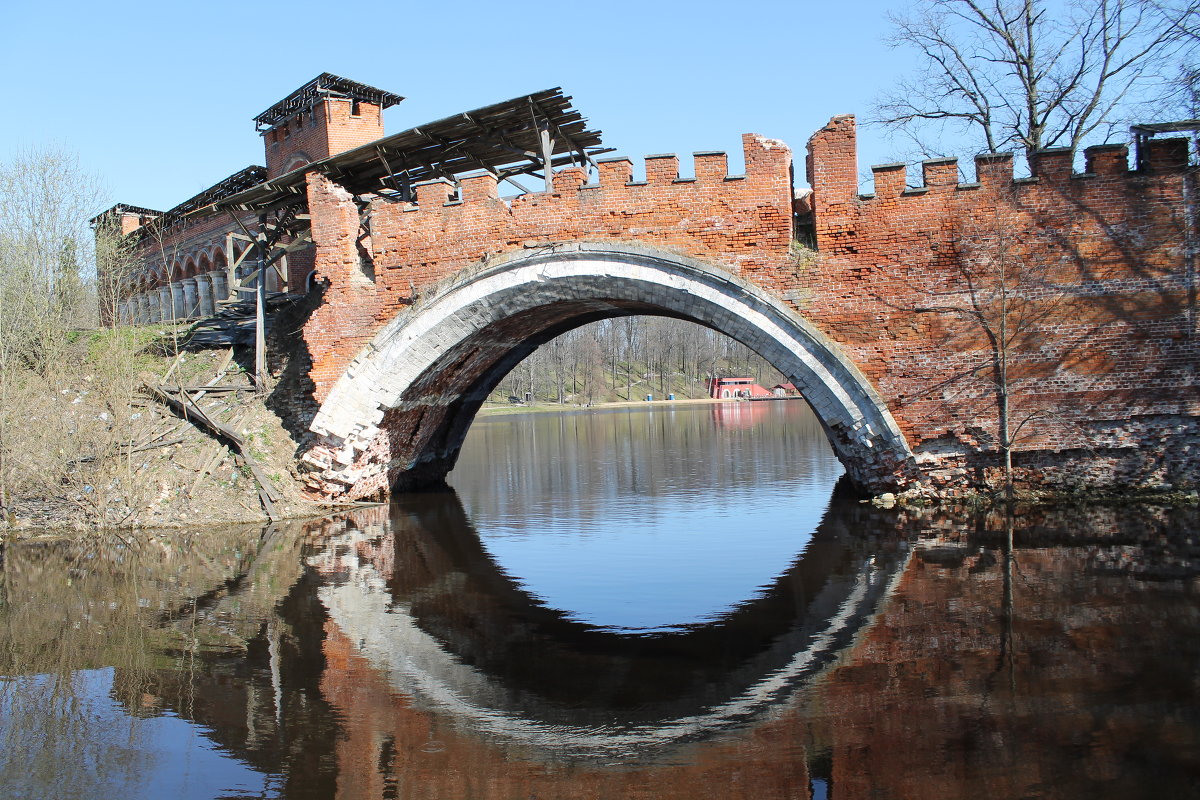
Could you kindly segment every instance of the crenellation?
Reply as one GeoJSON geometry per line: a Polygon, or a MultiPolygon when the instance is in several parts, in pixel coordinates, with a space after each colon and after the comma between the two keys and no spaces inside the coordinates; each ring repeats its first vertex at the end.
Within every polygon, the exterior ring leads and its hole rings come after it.
{"type": "Polygon", "coordinates": [[[569,167],[558,171],[553,176],[552,184],[556,193],[565,194],[576,192],[587,183],[587,171],[582,167],[569,167]]]}
{"type": "Polygon", "coordinates": [[[996,190],[1012,185],[1014,170],[1013,157],[1011,153],[1000,152],[979,154],[974,157],[977,181],[983,188],[996,190]]]}
{"type": "Polygon", "coordinates": [[[679,178],[679,162],[676,154],[658,154],[645,157],[646,182],[649,186],[671,183],[679,178]]]}
{"type": "Polygon", "coordinates": [[[1085,149],[1085,173],[1095,175],[1124,175],[1128,170],[1128,144],[1106,144],[1092,146],[1085,149]]]}
{"type": "Polygon", "coordinates": [[[597,163],[599,185],[606,191],[612,191],[629,184],[632,180],[633,170],[633,163],[631,159],[626,157],[600,159],[597,163]]]}
{"type": "Polygon", "coordinates": [[[445,178],[436,178],[412,184],[416,194],[416,205],[423,210],[432,210],[433,208],[446,205],[455,191],[455,186],[451,181],[445,178]]]}
{"type": "Polygon", "coordinates": [[[693,154],[695,177],[698,183],[704,184],[717,183],[723,181],[728,178],[728,157],[725,151],[698,151],[693,154]]]}
{"type": "Polygon", "coordinates": [[[1034,151],[1031,156],[1031,167],[1032,175],[1047,181],[1054,181],[1065,184],[1072,174],[1073,169],[1071,148],[1053,148],[1034,151]]]}
{"type": "Polygon", "coordinates": [[[460,193],[464,203],[478,202],[499,199],[498,179],[495,173],[484,171],[464,175],[460,179],[460,193]]]}
{"type": "Polygon", "coordinates": [[[892,198],[899,197],[906,187],[907,176],[906,171],[906,164],[901,162],[871,166],[875,191],[872,196],[880,198],[892,198]]]}
{"type": "Polygon", "coordinates": [[[959,183],[959,176],[956,158],[939,158],[926,160],[922,162],[923,187],[927,189],[938,191],[951,189],[959,183]]]}
{"type": "Polygon", "coordinates": [[[1190,141],[1186,138],[1179,138],[1151,139],[1145,143],[1145,148],[1143,166],[1146,171],[1153,173],[1164,173],[1175,172],[1187,168],[1189,161],[1189,149],[1190,141]]]}

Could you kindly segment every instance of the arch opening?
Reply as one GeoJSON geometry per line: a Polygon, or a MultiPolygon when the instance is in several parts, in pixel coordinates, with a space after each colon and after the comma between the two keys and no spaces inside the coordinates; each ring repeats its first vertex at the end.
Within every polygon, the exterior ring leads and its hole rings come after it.
{"type": "Polygon", "coordinates": [[[532,402],[569,407],[585,407],[604,402],[655,402],[676,399],[720,399],[721,386],[749,387],[749,394],[760,399],[779,396],[765,387],[786,385],[786,378],[750,348],[711,328],[680,319],[658,315],[628,315],[585,325],[559,336],[537,349],[533,354],[507,374],[484,406],[532,402]]]}
{"type": "Polygon", "coordinates": [[[543,344],[572,329],[601,319],[646,314],[686,319],[724,333],[755,351],[787,378],[813,407],[853,484],[876,492],[900,485],[913,468],[912,454],[898,427],[866,379],[831,340],[775,297],[719,268],[692,259],[647,248],[580,243],[535,251],[461,272],[385,326],[333,387],[311,426],[320,439],[305,459],[322,470],[328,493],[357,497],[440,484],[455,462],[470,423],[489,394],[511,370],[543,344]]]}

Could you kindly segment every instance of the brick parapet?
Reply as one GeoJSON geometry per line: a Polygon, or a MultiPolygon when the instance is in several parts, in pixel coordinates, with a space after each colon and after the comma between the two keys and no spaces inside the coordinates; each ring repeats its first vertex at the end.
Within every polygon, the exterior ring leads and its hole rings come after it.
{"type": "Polygon", "coordinates": [[[791,237],[791,151],[780,142],[749,134],[743,137],[747,175],[729,177],[725,153],[704,152],[694,155],[696,179],[680,180],[676,155],[647,157],[647,182],[632,182],[632,161],[608,158],[599,164],[597,183],[590,184],[583,168],[567,168],[553,175],[553,191],[500,199],[496,176],[486,172],[464,177],[456,199],[453,185],[440,179],[416,184],[416,203],[373,201],[368,213],[374,278],[367,292],[343,231],[358,224],[353,199],[327,178],[309,174],[309,205],[312,216],[318,278],[329,282],[326,313],[315,313],[305,331],[314,357],[314,379],[322,398],[358,349],[362,348],[387,320],[429,288],[465,267],[508,251],[565,242],[633,240],[724,265],[733,274],[758,276],[758,282],[785,288],[776,277],[781,265],[787,263],[791,237]],[[338,316],[343,313],[370,322],[357,327],[338,316]],[[338,333],[332,336],[321,327],[327,324],[338,333]]]}
{"type": "MultiPolygon", "coordinates": [[[[306,327],[319,399],[386,322],[463,269],[515,251],[574,242],[633,242],[711,263],[782,299],[838,344],[883,399],[931,483],[960,486],[980,478],[996,460],[996,401],[987,331],[971,320],[974,299],[993,306],[999,291],[1026,315],[1008,351],[1014,424],[1025,424],[1015,446],[1046,482],[1070,483],[1070,454],[1097,447],[1118,453],[1078,472],[1135,480],[1126,452],[1141,439],[1170,440],[1170,453],[1185,452],[1195,434],[1197,333],[1189,304],[1195,282],[1183,268],[1183,181],[1172,146],[1154,149],[1142,171],[1129,171],[1123,145],[1087,148],[1087,174],[1074,175],[1068,152],[1044,151],[1032,157],[1033,178],[1014,179],[1011,154],[976,156],[977,182],[961,183],[955,159],[932,159],[921,164],[922,187],[909,188],[904,164],[875,166],[875,194],[858,195],[854,118],[837,117],[811,140],[808,162],[818,253],[793,247],[790,151],[780,143],[750,134],[744,139],[746,175],[729,176],[724,153],[695,153],[695,178],[680,178],[677,155],[648,156],[645,181],[633,181],[633,162],[626,158],[603,159],[593,184],[583,169],[566,168],[553,176],[552,191],[501,199],[494,174],[464,176],[457,190],[446,180],[417,185],[415,204],[374,200],[367,215],[369,255],[351,244],[361,211],[347,193],[326,178],[309,176],[318,275],[328,283],[326,307],[317,311],[306,327]]],[[[1138,472],[1143,483],[1171,474],[1195,481],[1192,472],[1165,469],[1138,472]]]]}

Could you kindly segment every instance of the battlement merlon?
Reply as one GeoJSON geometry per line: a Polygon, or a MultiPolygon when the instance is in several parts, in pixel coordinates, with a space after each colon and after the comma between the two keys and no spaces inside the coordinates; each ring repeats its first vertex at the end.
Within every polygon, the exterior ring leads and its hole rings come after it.
{"type": "Polygon", "coordinates": [[[574,195],[586,196],[590,205],[600,202],[611,211],[645,209],[646,205],[697,189],[719,189],[730,202],[757,206],[768,203],[786,215],[791,206],[791,151],[783,142],[754,134],[744,134],[742,138],[746,169],[744,174],[729,174],[727,153],[720,151],[701,151],[693,153],[694,177],[681,177],[678,155],[658,154],[644,157],[646,180],[633,180],[633,160],[625,156],[598,159],[596,181],[589,184],[587,170],[574,165],[557,170],[552,177],[550,191],[530,192],[501,200],[499,191],[500,177],[494,172],[482,170],[459,176],[457,184],[444,177],[413,183],[413,200],[404,200],[382,197],[375,202],[375,211],[398,205],[403,211],[444,214],[468,213],[470,206],[481,203],[504,209],[504,213],[520,215],[522,208],[538,206],[552,198],[562,199],[574,195]],[[658,189],[672,194],[659,196],[658,189]]]}
{"type": "Polygon", "coordinates": [[[725,264],[734,273],[763,266],[769,259],[786,255],[793,237],[792,151],[780,141],[753,134],[743,135],[745,174],[729,174],[727,154],[715,151],[694,152],[694,176],[681,177],[676,154],[646,156],[646,180],[634,180],[634,162],[628,158],[601,158],[593,175],[579,165],[558,169],[552,176],[550,190],[500,198],[498,174],[487,169],[460,175],[456,182],[442,177],[413,183],[410,198],[376,196],[360,220],[353,194],[334,177],[312,170],[308,176],[308,205],[312,221],[318,276],[336,287],[363,287],[366,274],[387,302],[409,302],[425,288],[467,264],[513,249],[575,241],[641,241],[725,264]],[[361,269],[355,247],[360,221],[369,235],[358,239],[370,247],[370,269],[361,269]]]}
{"type": "Polygon", "coordinates": [[[1188,167],[1188,138],[1148,139],[1138,155],[1139,167],[1135,170],[1128,169],[1129,146],[1123,143],[1095,145],[1084,149],[1085,172],[1073,172],[1072,154],[1069,148],[1051,148],[1030,153],[1031,179],[1014,179],[1012,153],[988,153],[975,156],[976,183],[960,182],[957,158],[933,158],[921,162],[921,185],[908,186],[906,163],[894,163],[871,166],[875,191],[869,195],[859,196],[855,116],[838,115],[808,141],[807,176],[814,193],[815,213],[840,210],[840,205],[856,200],[887,199],[905,196],[910,198],[947,191],[984,188],[1001,189],[1035,183],[1066,186],[1073,180],[1083,178],[1178,173],[1188,167]]]}

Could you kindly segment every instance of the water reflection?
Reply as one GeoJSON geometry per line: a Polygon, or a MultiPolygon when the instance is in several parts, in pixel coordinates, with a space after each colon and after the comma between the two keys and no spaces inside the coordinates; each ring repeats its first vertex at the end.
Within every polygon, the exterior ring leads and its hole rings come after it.
{"type": "Polygon", "coordinates": [[[452,493],[410,499],[393,506],[391,518],[364,525],[362,514],[346,519],[346,526],[312,562],[324,575],[344,577],[319,591],[332,621],[366,660],[408,704],[436,710],[464,730],[555,753],[625,764],[659,756],[658,747],[704,739],[762,716],[833,660],[870,616],[906,557],[905,543],[870,548],[843,533],[819,529],[804,554],[770,588],[711,623],[653,636],[620,634],[583,623],[541,603],[496,568],[452,493]]]}
{"type": "MultiPolygon", "coordinates": [[[[505,485],[503,504],[459,474],[458,490],[301,525],[101,541],[8,545],[0,567],[0,797],[565,798],[1188,797],[1200,779],[1200,603],[1197,511],[1074,509],[1019,518],[903,516],[826,493],[811,529],[788,528],[801,542],[780,563],[740,564],[749,529],[710,547],[708,557],[752,577],[740,599],[711,604],[682,623],[626,630],[607,605],[589,615],[550,603],[529,563],[502,548],[510,516],[533,513],[538,537],[567,536],[553,527],[573,512],[580,528],[601,535],[641,502],[585,480],[594,466],[544,463],[577,445],[555,443],[542,426],[558,426],[602,462],[619,460],[591,420],[527,423],[549,449],[531,463],[550,483],[579,482],[576,504],[540,497],[537,479],[484,465],[495,458],[481,450],[478,474],[505,485]]],[[[761,486],[804,492],[808,473],[779,462],[758,439],[781,411],[757,411],[755,424],[720,428],[734,438],[689,447],[775,462],[750,466],[761,486]]],[[[689,492],[704,503],[701,478],[675,472],[651,451],[684,447],[659,437],[659,422],[612,416],[612,424],[643,429],[644,452],[621,444],[623,459],[655,464],[661,479],[638,484],[665,502],[689,492]]],[[[708,409],[676,418],[683,429],[714,422],[708,409]]],[[[482,442],[510,435],[497,424],[480,428],[482,442]]],[[[688,591],[704,595],[708,577],[703,573],[688,591]]]]}
{"type": "Polygon", "coordinates": [[[827,508],[833,487],[842,472],[814,415],[802,401],[780,401],[484,419],[475,426],[451,482],[459,490],[490,556],[515,580],[549,606],[565,610],[573,619],[620,632],[661,632],[716,619],[747,598],[765,589],[803,552],[827,508]],[[723,426],[718,420],[737,418],[737,425],[723,426]]]}
{"type": "MultiPolygon", "coordinates": [[[[214,797],[268,792],[276,780],[271,766],[230,752],[213,733],[231,718],[255,718],[243,700],[243,686],[236,676],[243,671],[249,643],[279,623],[278,602],[301,573],[304,538],[292,530],[233,529],[128,538],[114,535],[87,542],[31,542],[5,547],[0,581],[0,795],[13,798],[214,797]],[[214,683],[223,688],[217,696],[205,689],[214,683]]],[[[273,732],[263,731],[262,740],[274,739],[273,732]]]]}

